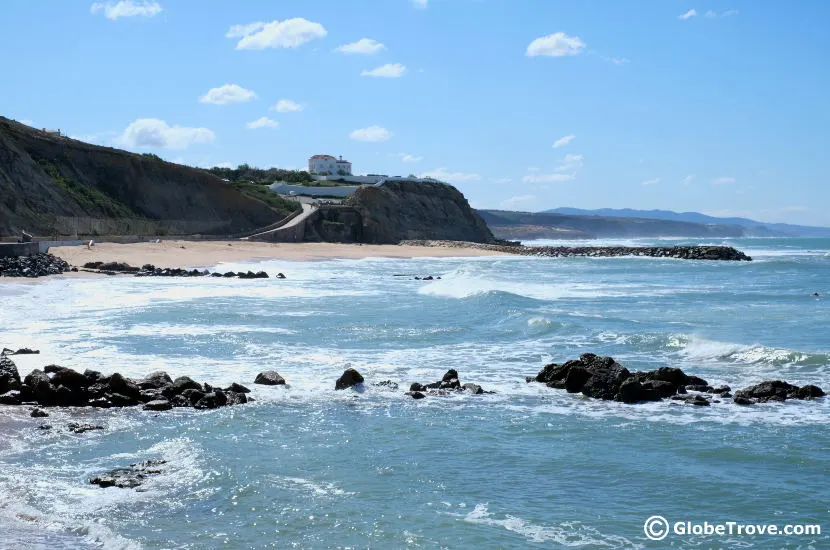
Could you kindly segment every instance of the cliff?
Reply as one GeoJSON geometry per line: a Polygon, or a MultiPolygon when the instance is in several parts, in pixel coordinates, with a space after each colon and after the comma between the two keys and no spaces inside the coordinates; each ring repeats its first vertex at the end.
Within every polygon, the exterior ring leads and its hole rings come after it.
{"type": "Polygon", "coordinates": [[[358,212],[362,221],[360,236],[362,242],[379,244],[396,243],[402,240],[416,240],[425,239],[479,242],[489,242],[495,239],[486,223],[476,211],[472,209],[463,194],[454,187],[439,182],[414,182],[401,180],[387,182],[380,186],[361,187],[346,201],[346,205],[358,212]]]}
{"type": "Polygon", "coordinates": [[[139,155],[116,149],[93,145],[64,137],[53,136],[0,116],[0,236],[18,235],[22,229],[37,235],[70,234],[75,230],[81,233],[104,234],[151,230],[159,233],[190,233],[223,234],[246,231],[267,225],[287,215],[289,210],[247,196],[238,188],[202,170],[166,162],[153,155],[139,155]]]}
{"type": "Polygon", "coordinates": [[[678,221],[651,219],[596,216],[568,215],[552,213],[536,213],[488,210],[478,211],[497,237],[522,240],[537,238],[540,233],[539,228],[544,227],[580,233],[585,237],[608,238],[621,237],[625,238],[670,236],[683,237],[742,237],[745,231],[739,226],[720,224],[707,224],[678,221]]]}

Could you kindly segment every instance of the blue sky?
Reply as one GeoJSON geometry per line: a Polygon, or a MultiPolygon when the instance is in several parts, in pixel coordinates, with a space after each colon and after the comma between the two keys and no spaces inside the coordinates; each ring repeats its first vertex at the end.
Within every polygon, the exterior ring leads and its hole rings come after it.
{"type": "Polygon", "coordinates": [[[234,2],[211,0],[4,0],[0,19],[1,115],[105,145],[156,153],[169,160],[200,166],[247,163],[262,167],[304,168],[310,154],[338,154],[353,162],[355,173],[429,174],[455,183],[476,207],[540,210],[559,206],[657,208],[746,216],[769,221],[830,225],[830,102],[827,97],[830,86],[830,3],[819,0],[783,2],[740,0],[249,0],[234,2]]]}

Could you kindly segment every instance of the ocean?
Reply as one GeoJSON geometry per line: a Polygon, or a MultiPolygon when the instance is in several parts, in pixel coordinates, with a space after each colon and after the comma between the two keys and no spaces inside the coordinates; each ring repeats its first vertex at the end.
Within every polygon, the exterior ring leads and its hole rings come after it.
{"type": "Polygon", "coordinates": [[[635,405],[594,400],[524,381],[550,362],[562,362],[588,352],[612,356],[632,371],[672,366],[735,390],[770,378],[830,388],[830,239],[717,239],[707,243],[686,239],[641,239],[623,244],[728,244],[747,252],[756,261],[736,263],[640,258],[567,258],[497,257],[434,259],[381,259],[223,264],[218,269],[284,272],[288,279],[51,278],[28,284],[0,282],[0,347],[40,349],[41,355],[12,357],[22,374],[51,363],[138,378],[158,369],[223,386],[235,381],[252,388],[256,403],[208,411],[178,409],[160,414],[139,410],[52,410],[49,419],[30,419],[28,408],[0,407],[0,547],[9,549],[418,548],[830,548],[830,398],[739,407],[727,399],[705,408],[668,401],[635,405]],[[762,525],[821,525],[819,535],[675,534],[656,542],[645,537],[644,521],[655,514],[674,522],[762,525]],[[146,459],[167,459],[162,471],[138,490],[93,487],[90,476],[146,459]],[[404,394],[411,383],[437,381],[449,369],[495,393],[412,399],[404,394]],[[349,365],[367,378],[363,390],[334,391],[334,382],[349,365]],[[288,387],[253,386],[256,373],[275,369],[288,380],[288,387]],[[106,429],[77,435],[62,429],[70,420],[101,424],[106,429]],[[398,391],[372,384],[387,380],[400,384],[398,391]]]}

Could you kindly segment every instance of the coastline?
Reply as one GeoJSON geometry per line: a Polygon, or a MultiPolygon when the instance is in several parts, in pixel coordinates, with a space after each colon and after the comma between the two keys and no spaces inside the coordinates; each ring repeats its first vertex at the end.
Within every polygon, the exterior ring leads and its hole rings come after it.
{"type": "Polygon", "coordinates": [[[241,241],[173,241],[149,242],[125,244],[115,243],[96,243],[90,250],[83,246],[52,247],[50,253],[63,259],[71,264],[79,267],[88,262],[100,261],[109,262],[117,261],[139,266],[149,263],[162,268],[189,268],[213,266],[223,262],[239,262],[260,260],[311,261],[341,259],[446,257],[471,257],[508,255],[504,252],[465,247],[454,248],[438,247],[433,248],[414,245],[381,245],[326,243],[272,243],[241,241]]]}

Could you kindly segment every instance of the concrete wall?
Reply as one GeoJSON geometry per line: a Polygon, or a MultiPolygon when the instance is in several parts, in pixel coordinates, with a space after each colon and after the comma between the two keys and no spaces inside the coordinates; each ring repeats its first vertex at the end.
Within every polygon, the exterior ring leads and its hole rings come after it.
{"type": "Polygon", "coordinates": [[[0,244],[0,258],[10,257],[29,256],[35,255],[39,253],[39,243],[35,242],[29,243],[4,243],[0,244]]]}
{"type": "Polygon", "coordinates": [[[284,195],[291,195],[292,191],[296,195],[302,195],[316,197],[329,197],[346,198],[355,192],[360,186],[315,187],[296,185],[290,185],[282,183],[274,183],[269,188],[275,192],[284,195]]]}

